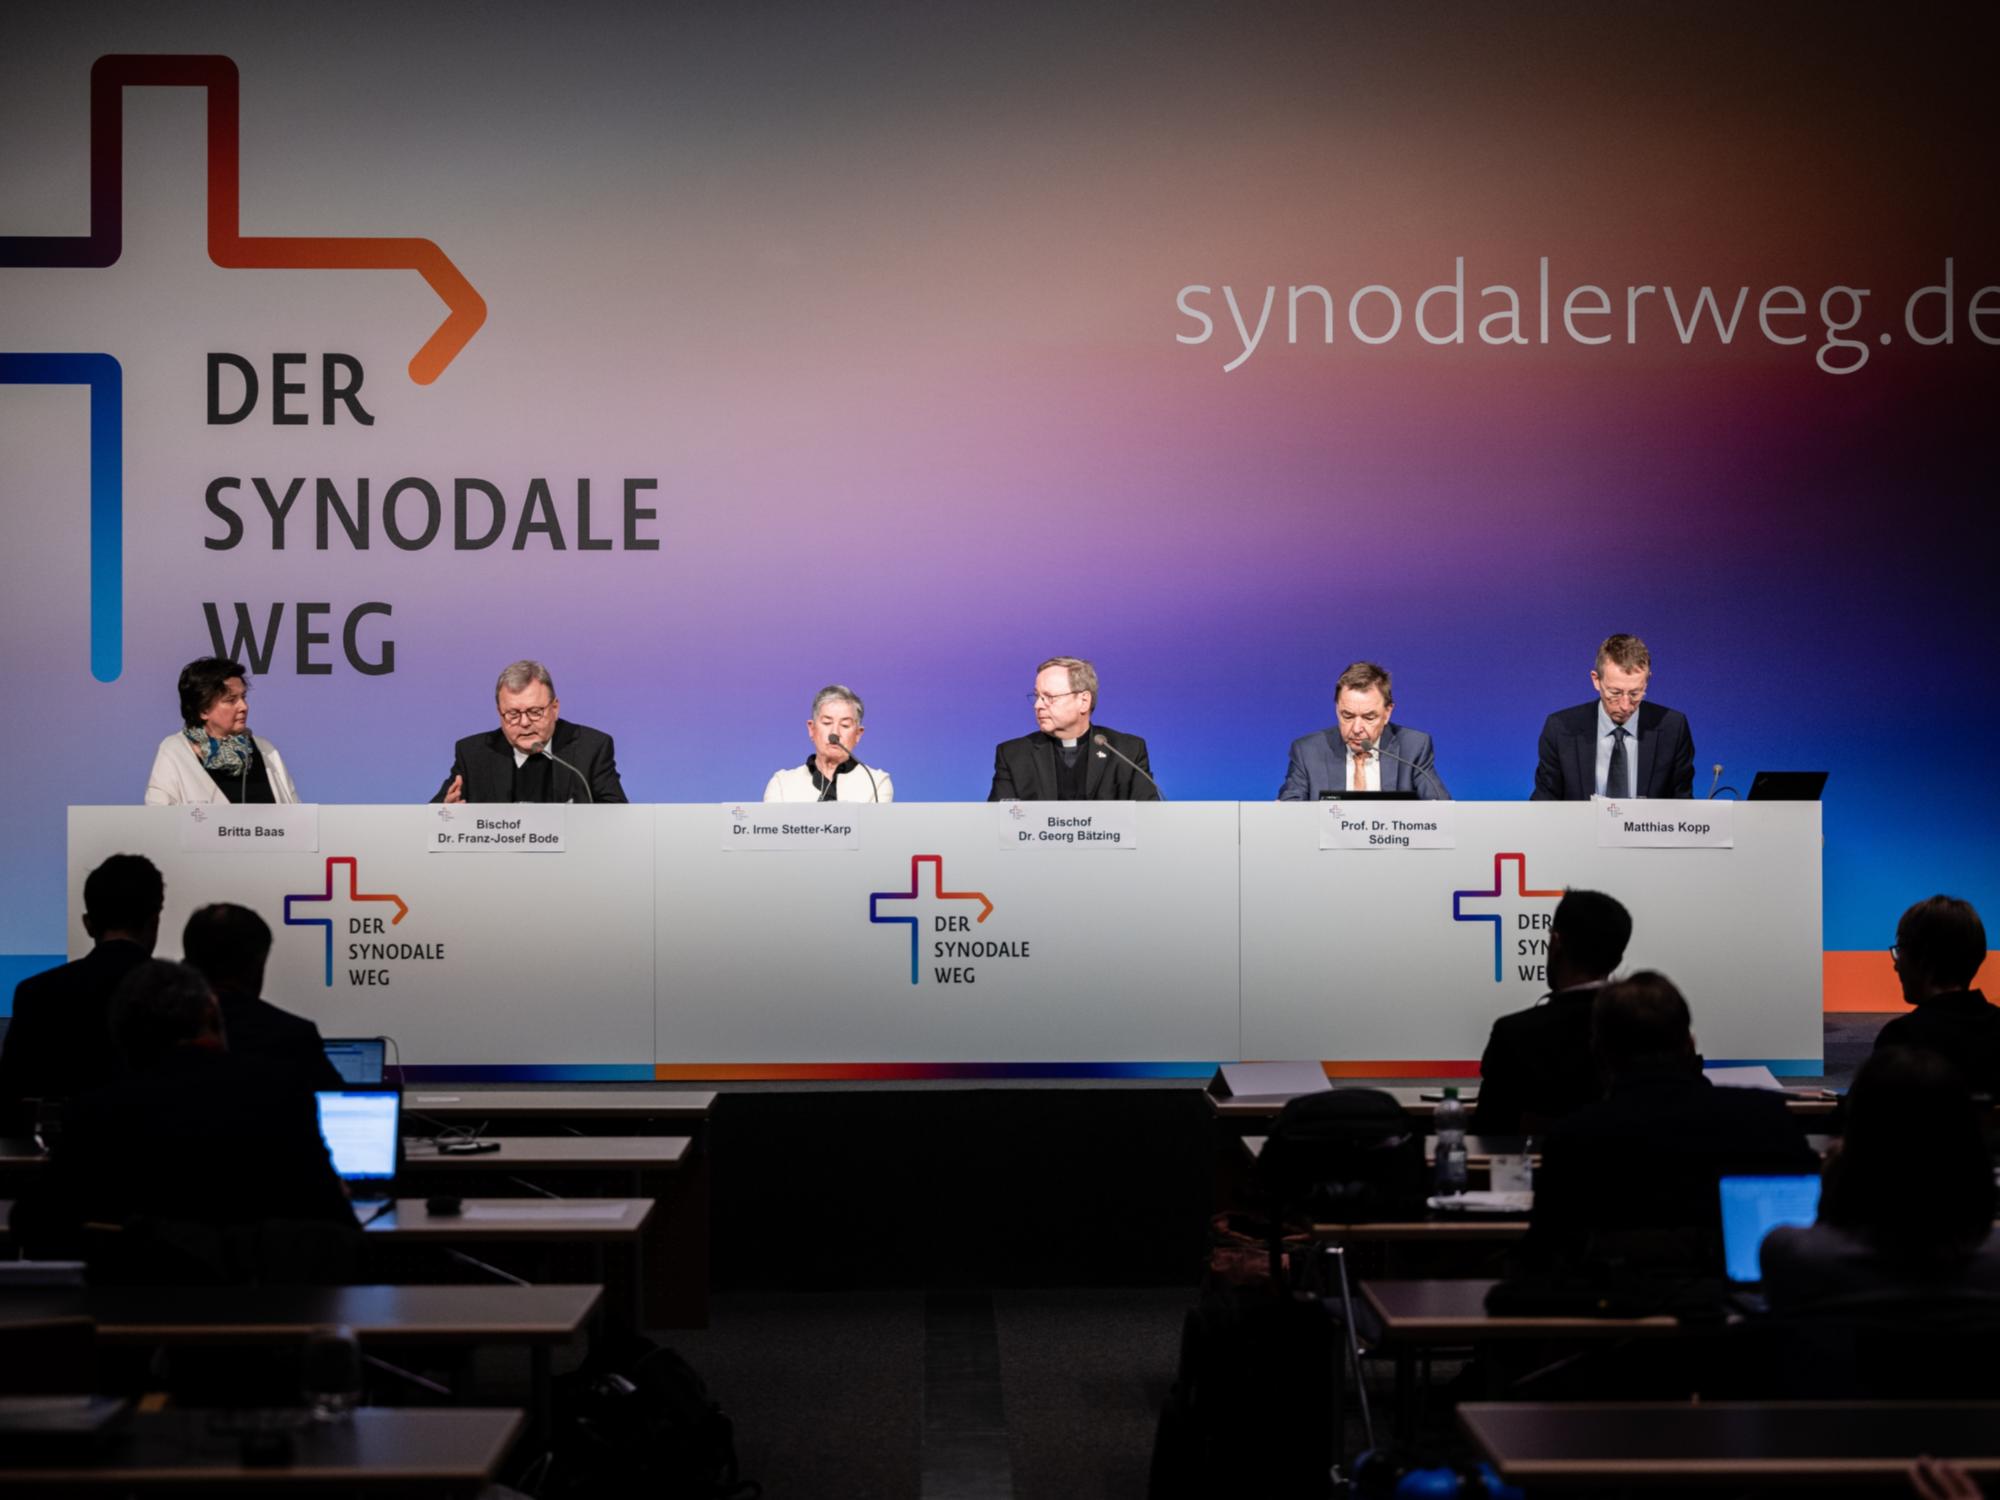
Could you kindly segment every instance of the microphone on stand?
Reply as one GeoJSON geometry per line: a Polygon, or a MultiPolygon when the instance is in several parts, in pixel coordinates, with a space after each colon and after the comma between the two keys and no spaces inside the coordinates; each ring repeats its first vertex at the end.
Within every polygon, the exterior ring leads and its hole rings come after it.
{"type": "Polygon", "coordinates": [[[1092,734],[1092,743],[1097,749],[1107,752],[1143,776],[1152,785],[1157,796],[1164,801],[1164,794],[1155,778],[1146,769],[1109,742],[1105,735],[1100,731],[1092,734]]]}
{"type": "Polygon", "coordinates": [[[829,746],[845,749],[850,760],[868,776],[871,786],[871,801],[879,803],[879,787],[870,769],[859,760],[858,756],[852,748],[843,745],[838,732],[827,735],[829,746]]]}
{"type": "Polygon", "coordinates": [[[532,756],[539,755],[547,759],[553,764],[568,770],[575,776],[584,789],[586,804],[594,804],[594,799],[588,782],[581,771],[569,762],[555,755],[549,747],[552,742],[552,738],[538,741],[527,753],[532,756]]]}
{"type": "Polygon", "coordinates": [[[1720,776],[1724,769],[1723,763],[1718,762],[1713,765],[1710,791],[1707,795],[1707,800],[1712,800],[1715,795],[1720,776]]]}
{"type": "Polygon", "coordinates": [[[1442,800],[1451,800],[1450,793],[1433,769],[1383,748],[1379,736],[1374,741],[1367,743],[1368,750],[1409,767],[1413,772],[1428,775],[1442,800]]]}

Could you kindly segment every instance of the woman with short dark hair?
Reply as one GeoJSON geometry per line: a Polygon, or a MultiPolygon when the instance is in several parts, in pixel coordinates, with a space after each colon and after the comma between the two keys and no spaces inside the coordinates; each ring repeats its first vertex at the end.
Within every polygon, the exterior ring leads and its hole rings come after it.
{"type": "Polygon", "coordinates": [[[183,728],[161,741],[143,799],[152,806],[196,803],[297,803],[298,794],[275,747],[247,731],[247,672],[239,663],[213,656],[187,664],[178,682],[183,728]]]}

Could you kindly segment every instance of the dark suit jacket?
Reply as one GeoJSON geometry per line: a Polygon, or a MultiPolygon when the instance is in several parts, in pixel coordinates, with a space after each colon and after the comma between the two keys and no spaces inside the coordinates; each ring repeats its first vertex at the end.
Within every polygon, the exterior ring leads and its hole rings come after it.
{"type": "Polygon", "coordinates": [[[237,1056],[260,1060],[286,1072],[306,1090],[338,1090],[346,1085],[325,1054],[322,1036],[315,1024],[256,997],[217,990],[229,1052],[237,1056]]]}
{"type": "MultiPolygon", "coordinates": [[[[628,802],[616,769],[612,737],[602,732],[567,720],[558,720],[551,751],[582,773],[589,785],[589,798],[569,770],[561,766],[549,766],[551,801],[628,802]]],[[[504,803],[514,801],[514,751],[499,728],[456,741],[454,763],[431,802],[442,802],[454,778],[463,776],[463,799],[472,803],[504,803]]]]}
{"type": "Polygon", "coordinates": [[[1599,1072],[1591,1050],[1592,1005],[1602,986],[1589,985],[1551,994],[1534,1007],[1504,1015],[1495,1021],[1482,1059],[1480,1091],[1471,1126],[1474,1134],[1514,1136],[1528,1134],[1524,1117],[1536,1117],[1538,1129],[1598,1099],[1602,1092],[1599,1072]]]}
{"type": "MultiPolygon", "coordinates": [[[[1085,800],[1162,801],[1151,775],[1144,739],[1094,724],[1084,735],[1082,748],[1085,761],[1085,800]],[[1090,742],[1097,733],[1148,773],[1142,777],[1129,766],[1090,742]]],[[[1000,743],[996,748],[995,768],[988,801],[1056,800],[1056,741],[1039,732],[1000,743]]]]}
{"type": "Polygon", "coordinates": [[[8,1134],[26,1134],[33,1124],[33,1110],[24,1101],[33,1098],[66,1099],[118,1078],[124,1071],[109,1032],[109,1000],[117,984],[148,955],[135,944],[116,941],[102,944],[82,958],[19,982],[15,991],[13,1015],[0,1048],[0,1128],[8,1134]]]}
{"type": "Polygon", "coordinates": [[[1684,1070],[1631,1075],[1614,1080],[1605,1098],[1578,1110],[1550,1127],[1545,1139],[1523,1260],[1534,1266],[1577,1264],[1630,1252],[1639,1258],[1718,1275],[1721,1269],[1717,1180],[1728,1173],[1818,1173],[1820,1161],[1777,1093],[1710,1085],[1692,1059],[1684,1070]]]}
{"type": "Polygon", "coordinates": [[[143,1219],[220,1227],[276,1220],[312,1221],[353,1230],[353,1213],[320,1136],[313,1096],[283,1072],[213,1046],[178,1046],[145,1070],[73,1100],[47,1166],[16,1203],[11,1226],[32,1255],[76,1253],[85,1223],[126,1224],[143,1219]]]}
{"type": "Polygon", "coordinates": [[[1975,1092],[2000,1094],[2000,1008],[1987,1001],[1980,990],[1968,990],[1925,999],[1910,1013],[1893,1018],[1878,1031],[1874,1047],[1926,1047],[1943,1055],[1959,1069],[1975,1092]]]}
{"type": "MultiPolygon", "coordinates": [[[[1594,795],[1598,701],[1550,713],[1541,732],[1533,800],[1588,800],[1594,795]]],[[[1652,798],[1689,798],[1693,796],[1694,748],[1686,717],[1678,711],[1645,701],[1638,710],[1638,762],[1631,770],[1633,795],[1652,798]]]]}
{"type": "MultiPolygon", "coordinates": [[[[1379,740],[1381,789],[1385,791],[1414,791],[1421,800],[1449,800],[1449,793],[1435,769],[1433,745],[1429,734],[1392,722],[1384,726],[1379,740]]],[[[1277,801],[1317,801],[1323,791],[1345,792],[1347,749],[1337,728],[1328,728],[1292,742],[1286,776],[1277,801]]]]}

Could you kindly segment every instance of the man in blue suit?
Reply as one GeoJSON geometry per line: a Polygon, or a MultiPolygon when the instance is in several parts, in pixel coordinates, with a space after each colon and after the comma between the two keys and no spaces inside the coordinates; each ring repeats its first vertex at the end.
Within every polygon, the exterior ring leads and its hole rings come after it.
{"type": "Polygon", "coordinates": [[[1589,800],[1594,794],[1617,798],[1691,798],[1695,753],[1687,719],[1681,712],[1645,700],[1651,671],[1649,650],[1637,636],[1616,633],[1602,642],[1590,678],[1598,700],[1549,714],[1540,737],[1533,800],[1589,800]]]}
{"type": "Polygon", "coordinates": [[[1336,686],[1337,725],[1293,741],[1287,773],[1277,800],[1316,801],[1324,794],[1360,791],[1413,792],[1422,800],[1449,800],[1450,794],[1434,770],[1432,739],[1423,732],[1389,723],[1394,704],[1390,672],[1373,662],[1355,662],[1342,671],[1336,686]]]}

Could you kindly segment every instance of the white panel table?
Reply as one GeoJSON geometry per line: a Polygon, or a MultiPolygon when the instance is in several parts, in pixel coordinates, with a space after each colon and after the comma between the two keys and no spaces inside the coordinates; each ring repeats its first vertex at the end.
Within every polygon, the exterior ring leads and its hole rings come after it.
{"type": "MultiPolygon", "coordinates": [[[[1454,804],[1456,848],[1322,849],[1320,804],[1241,804],[1243,1057],[1394,1063],[1385,1074],[1442,1072],[1430,1064],[1478,1060],[1494,1017],[1533,1003],[1545,990],[1546,921],[1565,887],[1600,889],[1622,900],[1635,918],[1625,969],[1657,968],[1671,977],[1689,999],[1698,1044],[1708,1058],[1817,1064],[1822,1048],[1820,807],[1807,802],[1732,805],[1734,848],[1601,848],[1591,803],[1463,803],[1454,804]]],[[[1414,815],[1429,804],[1375,803],[1374,816],[1414,815]]],[[[1637,803],[1631,808],[1699,814],[1705,803],[1637,803]]]]}

